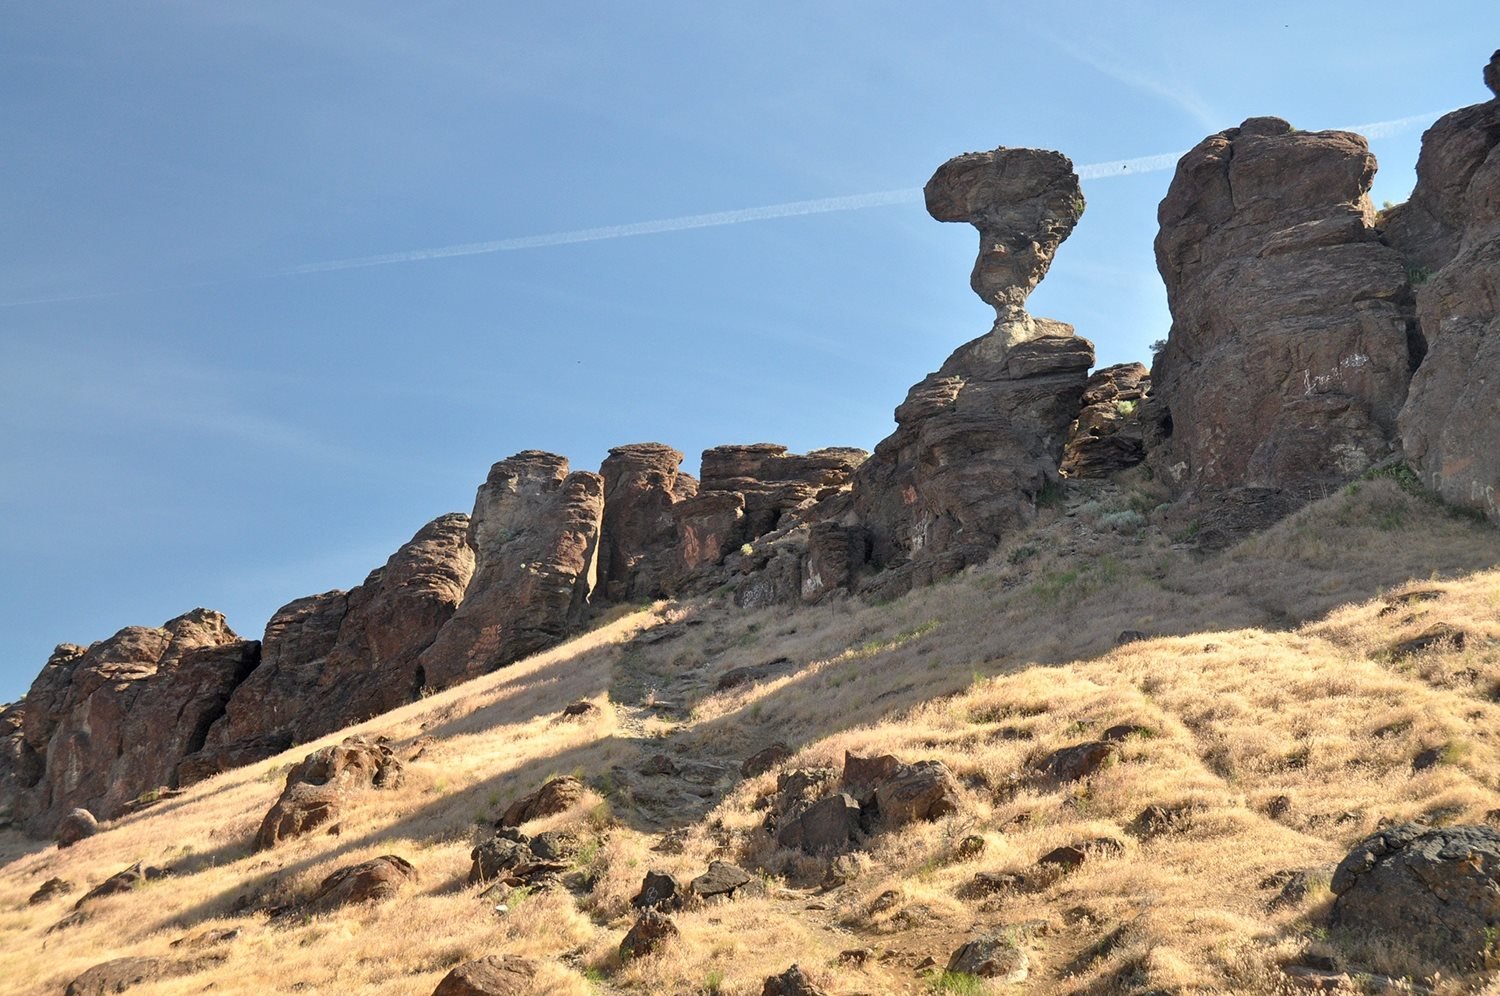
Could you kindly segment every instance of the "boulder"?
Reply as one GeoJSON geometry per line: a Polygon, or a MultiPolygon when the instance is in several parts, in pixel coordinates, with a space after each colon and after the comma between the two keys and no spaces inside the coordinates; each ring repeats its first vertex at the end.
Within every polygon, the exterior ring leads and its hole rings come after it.
{"type": "Polygon", "coordinates": [[[175,783],[175,766],[182,757],[198,749],[210,724],[221,715],[226,699],[258,662],[258,643],[239,640],[220,613],[198,608],[156,628],[128,627],[87,648],[61,644],[35,679],[20,710],[20,741],[6,740],[23,769],[13,805],[14,815],[32,833],[49,836],[68,812],[82,807],[103,820],[115,818],[141,793],[175,783]]]}
{"type": "Polygon", "coordinates": [[[1397,942],[1431,962],[1464,971],[1487,968],[1496,954],[1493,939],[1500,930],[1500,830],[1484,825],[1433,828],[1421,823],[1406,823],[1380,830],[1356,845],[1334,870],[1330,887],[1337,897],[1332,914],[1333,925],[1367,937],[1397,942]]]}
{"type": "Polygon", "coordinates": [[[368,861],[338,869],[323,880],[308,901],[305,912],[316,915],[330,912],[345,905],[386,900],[392,898],[405,886],[419,880],[415,866],[403,858],[393,855],[384,855],[368,861]]]}
{"type": "Polygon", "coordinates": [[[621,942],[619,949],[619,955],[623,962],[656,952],[669,941],[679,936],[680,932],[673,921],[665,914],[653,909],[649,909],[643,912],[621,942]]]}
{"type": "Polygon", "coordinates": [[[753,754],[742,763],[740,768],[741,774],[745,777],[752,777],[774,769],[792,756],[792,752],[785,743],[777,742],[753,754]]]}
{"type": "MultiPolygon", "coordinates": [[[[1416,309],[1425,356],[1414,374],[1399,423],[1405,458],[1425,483],[1449,502],[1479,512],[1500,523],[1496,492],[1500,480],[1500,398],[1493,386],[1500,369],[1500,306],[1495,289],[1500,280],[1500,97],[1446,114],[1424,133],[1413,194],[1386,224],[1387,239],[1404,254],[1416,289],[1416,309]]],[[[1496,62],[1493,58],[1485,70],[1486,84],[1494,81],[1496,62]]]]}
{"type": "Polygon", "coordinates": [[[471,850],[471,867],[467,879],[470,885],[498,882],[508,886],[540,886],[551,881],[568,867],[556,850],[540,837],[535,841],[511,829],[503,829],[492,838],[471,850]]]}
{"type": "Polygon", "coordinates": [[[38,905],[49,901],[53,898],[71,892],[75,887],[72,883],[59,877],[52,877],[47,880],[28,897],[28,905],[38,905]]]}
{"type": "Polygon", "coordinates": [[[940,221],[971,222],[980,232],[980,251],[970,280],[974,291],[997,310],[991,332],[957,349],[939,369],[913,388],[895,414],[898,427],[855,473],[851,511],[836,521],[847,527],[860,527],[874,568],[900,570],[879,582],[886,595],[940,577],[985,558],[1003,538],[1033,520],[1037,495],[1057,477],[1068,428],[1077,416],[1094,349],[1065,323],[1030,317],[1022,306],[1083,211],[1084,200],[1070,161],[1057,152],[1004,148],[956,157],[941,167],[925,187],[929,213],[940,221]]]}
{"type": "Polygon", "coordinates": [[[473,575],[458,609],[417,661],[426,682],[440,689],[491,671],[563,641],[581,622],[591,590],[604,497],[602,477],[590,472],[570,472],[566,458],[541,451],[524,451],[494,465],[477,494],[467,537],[476,557],[473,575]]]}
{"type": "Polygon", "coordinates": [[[1160,208],[1155,250],[1174,322],[1152,368],[1152,394],[1161,406],[1162,438],[1152,447],[1151,464],[1176,494],[1210,505],[1223,493],[1249,487],[1284,492],[1296,501],[1319,497],[1387,457],[1395,448],[1396,424],[1414,362],[1407,342],[1415,326],[1406,267],[1401,255],[1381,241],[1367,193],[1377,166],[1364,138],[1351,132],[1299,132],[1283,120],[1257,117],[1205,139],[1183,156],[1160,208]]]}
{"type": "Polygon", "coordinates": [[[784,972],[779,975],[766,977],[760,996],[827,996],[826,991],[815,985],[797,965],[793,964],[784,972]]]}
{"type": "Polygon", "coordinates": [[[676,567],[677,526],[672,513],[672,506],[697,494],[698,480],[680,471],[683,453],[659,443],[642,443],[612,448],[599,470],[603,481],[604,506],[599,548],[598,585],[605,599],[615,602],[651,600],[671,593],[676,567]]]}
{"type": "Polygon", "coordinates": [[[288,773],[282,794],[265,816],[255,839],[255,850],[269,849],[284,839],[305,834],[316,827],[337,820],[350,797],[363,790],[397,788],[405,776],[403,766],[388,747],[354,735],[335,745],[321,748],[311,753],[288,773]]]}
{"type": "Polygon", "coordinates": [[[274,754],[296,743],[309,741],[412,701],[437,684],[420,665],[419,658],[456,611],[474,570],[474,553],[469,544],[469,517],[450,513],[427,524],[356,588],[299,598],[279,608],[267,624],[261,646],[261,665],[236,688],[201,744],[202,750],[179,765],[179,778],[185,782],[274,754]]]}
{"type": "Polygon", "coordinates": [[[1024,981],[1029,973],[1029,958],[1015,941],[1007,937],[988,935],[970,940],[954,951],[948,964],[947,971],[993,980],[1000,984],[1014,984],[1024,981]]]}
{"type": "Polygon", "coordinates": [[[212,956],[188,961],[148,957],[128,957],[111,960],[92,967],[69,983],[65,990],[65,996],[104,996],[124,992],[136,986],[194,973],[223,961],[223,956],[212,956]]]}
{"type": "Polygon", "coordinates": [[[847,752],[842,783],[844,789],[866,806],[872,805],[881,822],[886,828],[893,829],[915,821],[935,820],[958,811],[960,800],[957,782],[942,761],[929,760],[908,764],[889,754],[866,759],[847,752]]]}
{"type": "Polygon", "coordinates": [[[751,883],[752,879],[749,873],[739,867],[728,862],[716,860],[712,862],[705,873],[692,880],[689,886],[691,893],[703,899],[733,898],[736,892],[751,883]]]}
{"type": "Polygon", "coordinates": [[[536,992],[534,982],[539,966],[533,961],[515,956],[488,956],[456,966],[440,982],[431,996],[531,996],[536,992]]]}
{"type": "Polygon", "coordinates": [[[1089,777],[1117,758],[1119,753],[1118,743],[1112,739],[1086,742],[1065,747],[1051,753],[1040,761],[1036,769],[1044,776],[1059,783],[1076,781],[1089,777]]]}
{"type": "Polygon", "coordinates": [[[584,787],[580,780],[572,776],[561,776],[550,780],[536,791],[515,801],[507,808],[498,821],[498,825],[505,827],[518,827],[530,821],[558,814],[573,806],[582,798],[584,787]]]}
{"type": "Polygon", "coordinates": [[[676,879],[668,873],[652,870],[646,874],[639,893],[631,900],[632,905],[639,909],[655,908],[669,910],[678,908],[682,905],[683,893],[676,879]]]}
{"type": "Polygon", "coordinates": [[[54,839],[59,848],[66,848],[97,833],[99,829],[97,819],[87,809],[75,808],[63,818],[54,832],[54,839]]]}
{"type": "Polygon", "coordinates": [[[168,871],[156,867],[144,866],[138,862],[112,875],[79,899],[74,905],[74,911],[81,911],[88,904],[96,900],[133,891],[147,883],[168,876],[168,871]]]}
{"type": "Polygon", "coordinates": [[[1101,479],[1141,463],[1145,457],[1145,426],[1142,408],[1150,393],[1150,377],[1146,367],[1138,362],[1105,367],[1095,372],[1086,381],[1081,401],[1082,406],[1065,443],[1061,472],[1069,478],[1101,479]]]}
{"type": "Polygon", "coordinates": [[[811,855],[839,854],[858,838],[861,828],[862,808],[857,800],[844,792],[821,800],[803,809],[792,818],[779,820],[776,838],[778,845],[799,850],[811,855]]]}

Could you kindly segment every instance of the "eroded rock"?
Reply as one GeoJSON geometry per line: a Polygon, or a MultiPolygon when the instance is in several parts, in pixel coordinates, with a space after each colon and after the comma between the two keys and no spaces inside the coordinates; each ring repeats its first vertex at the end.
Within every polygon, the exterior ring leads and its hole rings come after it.
{"type": "Polygon", "coordinates": [[[681,934],[674,921],[664,913],[652,909],[644,911],[622,940],[619,949],[620,958],[624,961],[655,952],[681,934]]]}
{"type": "Polygon", "coordinates": [[[346,905],[387,900],[394,897],[403,887],[418,881],[418,874],[414,866],[403,858],[393,855],[384,855],[365,862],[339,869],[325,878],[308,900],[306,912],[315,915],[325,913],[346,905]]]}
{"type": "Polygon", "coordinates": [[[1134,466],[1144,461],[1146,431],[1142,408],[1150,392],[1150,375],[1142,363],[1129,363],[1106,367],[1094,372],[1087,380],[1081,400],[1082,407],[1075,422],[1070,428],[1061,467],[1062,474],[1070,478],[1099,479],[1134,466]]]}
{"type": "Polygon", "coordinates": [[[660,443],[641,443],[612,448],[600,469],[604,491],[604,507],[599,551],[598,584],[605,598],[614,602],[647,600],[665,596],[673,590],[677,566],[677,525],[672,513],[673,506],[698,492],[698,480],[680,471],[683,453],[660,443]]]}
{"type": "Polygon", "coordinates": [[[403,778],[403,766],[388,747],[358,736],[346,738],[342,743],[313,751],[288,773],[282,794],[266,815],[256,836],[255,850],[265,850],[288,838],[305,834],[316,827],[336,820],[353,795],[366,789],[398,788],[403,778]]]}
{"type": "Polygon", "coordinates": [[[573,806],[583,797],[584,785],[574,776],[561,776],[550,780],[536,791],[515,801],[507,808],[498,821],[498,825],[505,827],[518,827],[530,821],[558,814],[573,806]]]}

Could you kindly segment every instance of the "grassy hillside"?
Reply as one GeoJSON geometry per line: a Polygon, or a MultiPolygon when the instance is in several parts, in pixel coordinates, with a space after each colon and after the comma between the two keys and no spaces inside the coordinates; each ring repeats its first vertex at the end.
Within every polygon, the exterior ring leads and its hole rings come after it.
{"type": "Polygon", "coordinates": [[[1036,993],[1283,992],[1282,964],[1307,952],[1332,954],[1342,966],[1465,990],[1387,943],[1328,935],[1326,866],[1385,820],[1500,821],[1500,533],[1381,479],[1350,487],[1225,553],[1209,556],[1147,522],[1149,484],[1068,484],[1035,525],[982,567],[892,602],[740,611],[720,597],[642,607],[549,652],[345,731],[389,737],[408,770],[401,789],[360,794],[334,836],[321,831],[257,854],[249,846],[288,769],[317,743],[200,784],[64,851],[9,835],[0,844],[0,975],[8,992],[55,993],[92,964],[127,955],[218,958],[195,973],[133,990],[162,993],[428,993],[454,964],[487,954],[518,953],[544,960],[547,992],[759,993],[763,979],[796,962],[834,994],[980,990],[932,971],[975,933],[1009,932],[1031,956],[1031,978],[1017,989],[1036,993]],[[741,777],[740,761],[778,739],[796,752],[785,768],[841,765],[845,750],[944,761],[962,786],[958,814],[870,837],[867,849],[828,862],[778,848],[759,827],[778,772],[741,777]],[[565,888],[485,897],[465,883],[470,850],[509,802],[564,773],[577,773],[591,789],[573,809],[525,830],[566,829],[578,840],[565,888]],[[693,878],[719,857],[759,874],[756,894],[673,914],[683,935],[663,953],[622,964],[615,950],[634,918],[629,901],[649,868],[693,878]],[[297,900],[339,866],[394,853],[414,863],[421,881],[389,901],[271,922],[262,910],[297,900]],[[1032,774],[1041,757],[1121,725],[1134,727],[1111,763],[1087,780],[1052,786],[1032,774]],[[134,861],[171,868],[171,876],[95,904],[85,925],[49,932],[85,890],[134,861]],[[1066,873],[1036,865],[1054,847],[1101,838],[1117,840],[1066,873]],[[1391,648],[1441,621],[1467,636],[1406,655],[1391,648]],[[1273,904],[1288,872],[1313,869],[1305,896],[1273,904]],[[75,883],[72,893],[29,906],[31,892],[53,875],[75,883]],[[757,680],[716,690],[731,668],[774,663],[757,680]],[[972,884],[978,872],[1020,874],[1025,883],[986,891],[972,884]],[[177,940],[237,928],[233,939],[196,949],[177,940]],[[564,720],[563,707],[586,698],[599,712],[564,720]],[[1116,645],[1127,629],[1148,637],[1116,645]]]}

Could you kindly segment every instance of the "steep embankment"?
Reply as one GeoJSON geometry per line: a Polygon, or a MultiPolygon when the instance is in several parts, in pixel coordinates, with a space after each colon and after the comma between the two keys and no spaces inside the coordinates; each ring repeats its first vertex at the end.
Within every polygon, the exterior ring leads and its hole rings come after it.
{"type": "Polygon", "coordinates": [[[7,834],[0,878],[0,975],[15,992],[55,993],[94,964],[129,956],[166,975],[148,991],[428,993],[455,964],[490,954],[534,959],[539,992],[751,992],[795,961],[829,993],[911,992],[970,983],[931,976],[967,938],[1000,933],[1029,961],[1028,992],[1273,992],[1289,983],[1281,964],[1324,953],[1355,971],[1426,974],[1394,945],[1328,935],[1326,867],[1384,821],[1480,822],[1500,811],[1499,688],[1500,534],[1378,479],[1315,504],[1262,536],[1210,559],[1145,524],[1139,510],[1157,500],[1149,485],[1072,484],[989,563],[888,603],[733,609],[726,593],[636,611],[557,648],[301,748],[199,784],[63,851],[7,834]],[[762,830],[769,812],[793,820],[777,781],[796,769],[842,768],[845,751],[941,761],[952,774],[951,813],[890,828],[893,806],[841,855],[808,856],[762,830]],[[346,792],[338,819],[260,853],[250,848],[294,761],[353,732],[385,737],[406,771],[400,787],[346,792]],[[494,835],[490,823],[549,778],[572,773],[585,784],[562,812],[523,825],[528,835],[562,830],[557,866],[536,885],[486,893],[468,881],[471,848],[494,835]],[[649,869],[693,879],[718,859],[752,874],[731,899],[670,913],[680,933],[653,955],[622,962],[616,949],[636,918],[631,903],[649,869]],[[313,895],[333,871],[389,853],[410,862],[416,877],[383,900],[339,906],[313,895]],[[1037,767],[1061,748],[1109,739],[1097,771],[1073,782],[1043,776],[1037,767]],[[168,871],[121,894],[83,902],[81,924],[58,928],[83,893],[134,862],[168,871]],[[1409,655],[1391,649],[1438,621],[1465,633],[1409,655]],[[761,774],[742,775],[741,761],[779,740],[792,754],[761,774]],[[1088,842],[1077,868],[1037,863],[1058,848],[1088,842]],[[54,876],[71,887],[31,906],[28,898],[54,876]],[[1310,886],[1275,901],[1293,873],[1311,869],[1310,886]],[[1146,636],[1116,647],[1126,629],[1146,636]]]}

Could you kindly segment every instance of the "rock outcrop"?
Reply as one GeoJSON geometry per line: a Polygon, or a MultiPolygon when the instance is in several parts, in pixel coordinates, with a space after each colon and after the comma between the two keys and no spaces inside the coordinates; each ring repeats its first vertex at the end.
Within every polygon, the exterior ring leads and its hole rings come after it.
{"type": "Polygon", "coordinates": [[[1434,828],[1417,822],[1384,828],[1355,846],[1334,871],[1330,887],[1337,897],[1333,911],[1333,924],[1371,939],[1395,941],[1435,963],[1465,971],[1486,967],[1496,955],[1494,938],[1500,931],[1500,832],[1489,826],[1457,826],[1434,828]]]}
{"type": "Polygon", "coordinates": [[[672,592],[676,571],[677,530],[672,507],[698,493],[698,480],[680,471],[683,453],[661,443],[641,443],[613,448],[599,469],[605,492],[599,552],[598,589],[609,602],[649,601],[672,592]]]}
{"type": "Polygon", "coordinates": [[[1153,367],[1152,389],[1162,411],[1162,441],[1152,452],[1152,464],[1177,495],[1211,504],[1216,496],[1238,489],[1263,489],[1303,500],[1325,494],[1394,452],[1396,424],[1413,366],[1409,340],[1414,331],[1407,271],[1401,255],[1381,242],[1367,194],[1377,166],[1363,136],[1341,131],[1300,132],[1278,118],[1260,117],[1208,137],[1182,157],[1158,213],[1160,228],[1154,248],[1173,317],[1171,332],[1153,367]]]}
{"type": "Polygon", "coordinates": [[[840,523],[868,531],[870,560],[877,569],[901,569],[884,583],[902,587],[948,574],[985,558],[1003,537],[1033,519],[1036,496],[1057,476],[1068,428],[1075,418],[1093,356],[1093,344],[1075,335],[1069,324],[1028,316],[1023,303],[1046,272],[1059,245],[1072,231],[1085,207],[1078,179],[1067,157],[1051,151],[1003,148],[958,156],[941,166],[925,188],[928,211],[937,220],[972,223],[980,232],[980,250],[970,280],[974,291],[997,311],[991,332],[957,349],[938,371],[913,387],[896,411],[897,431],[882,441],[855,477],[853,512],[840,523]]]}
{"type": "Polygon", "coordinates": [[[1150,377],[1146,367],[1138,362],[1101,368],[1088,378],[1081,400],[1083,406],[1069,432],[1061,468],[1062,473],[1069,478],[1103,478],[1143,462],[1146,453],[1144,414],[1142,407],[1150,392],[1150,377]]]}
{"type": "Polygon", "coordinates": [[[603,478],[592,472],[570,472],[566,458],[540,451],[525,451],[495,464],[478,492],[467,533],[476,558],[472,579],[457,610],[417,662],[422,681],[440,689],[491,671],[562,641],[582,618],[593,586],[604,493],[603,478]]]}
{"type": "Polygon", "coordinates": [[[233,691],[223,715],[209,731],[202,751],[179,768],[184,784],[270,755],[414,700],[429,682],[417,660],[453,616],[473,572],[474,556],[468,544],[469,517],[452,513],[427,524],[357,587],[298,599],[279,609],[267,624],[261,647],[261,666],[233,691]]]}
{"type": "Polygon", "coordinates": [[[60,645],[36,679],[19,710],[19,728],[6,735],[6,754],[15,758],[13,817],[34,833],[46,836],[71,809],[86,809],[101,819],[114,818],[141,793],[176,784],[176,763],[202,745],[211,724],[221,716],[233,689],[257,666],[260,645],[237,638],[220,613],[198,608],[157,628],[129,627],[87,648],[60,645]]]}
{"type": "Polygon", "coordinates": [[[1416,290],[1417,314],[1426,355],[1415,374],[1399,422],[1405,457],[1426,483],[1451,503],[1473,509],[1500,523],[1496,491],[1500,484],[1500,392],[1495,391],[1495,378],[1500,375],[1500,188],[1500,55],[1498,51],[1485,69],[1485,79],[1496,98],[1445,115],[1424,134],[1416,187],[1409,201],[1392,212],[1386,228],[1388,240],[1405,255],[1416,290]]]}

